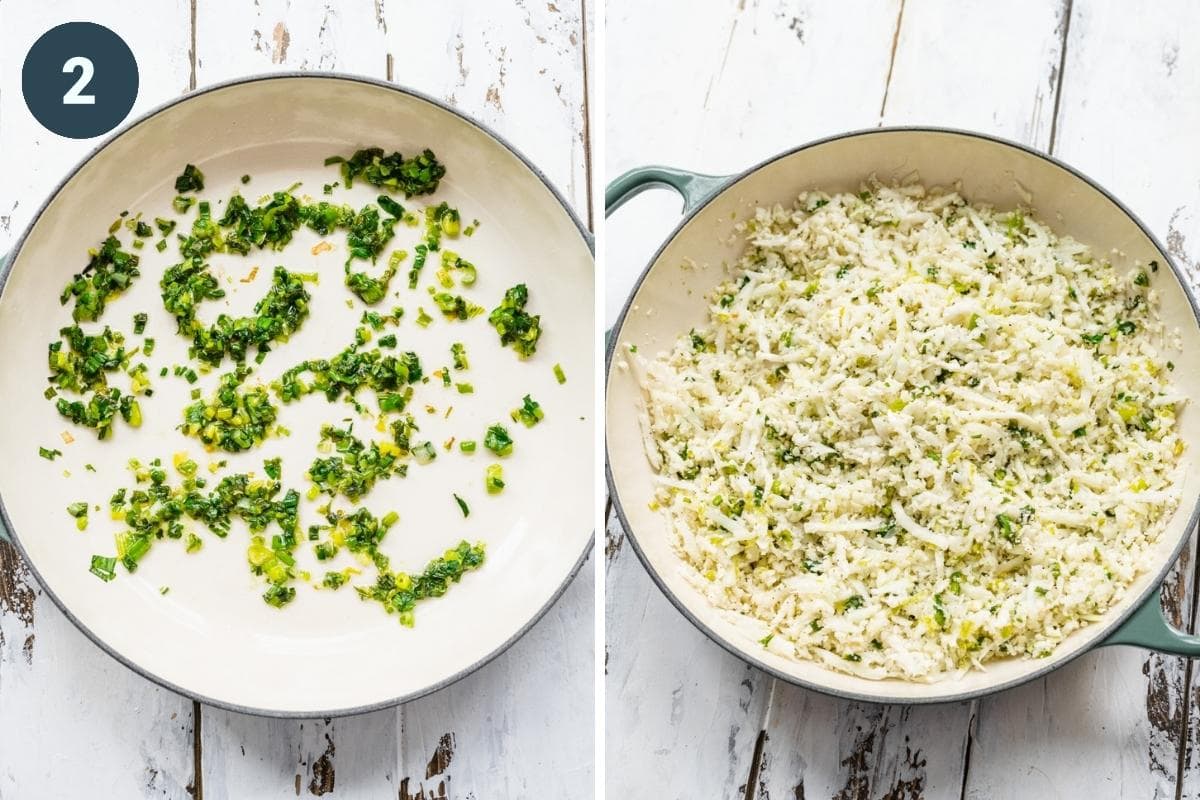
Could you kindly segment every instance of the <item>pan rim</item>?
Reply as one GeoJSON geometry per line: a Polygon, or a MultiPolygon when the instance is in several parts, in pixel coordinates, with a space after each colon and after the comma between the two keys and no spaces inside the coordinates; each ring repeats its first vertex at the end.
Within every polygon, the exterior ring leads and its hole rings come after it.
{"type": "MultiPolygon", "coordinates": [[[[566,199],[537,166],[511,143],[482,122],[436,98],[408,87],[369,76],[337,71],[309,72],[288,70],[249,75],[213,83],[160,103],[133,119],[123,123],[85,154],[54,186],[41,203],[8,252],[0,272],[0,298],[5,291],[12,269],[28,237],[48,207],[80,170],[117,140],[144,123],[195,98],[229,88],[275,80],[292,79],[342,81],[369,85],[422,101],[448,113],[487,136],[520,161],[541,183],[567,215],[593,258],[594,273],[595,240],[566,199]]],[[[251,706],[213,698],[174,683],[154,673],[118,652],[81,621],[47,585],[37,567],[20,541],[0,492],[0,517],[14,546],[41,589],[72,624],[105,653],[140,676],[163,688],[205,705],[229,711],[268,718],[291,719],[337,718],[359,715],[397,706],[423,697],[453,684],[482,668],[507,651],[539,622],[558,601],[576,577],[594,548],[595,530],[588,538],[582,552],[561,583],[542,606],[508,639],[473,663],[439,681],[415,691],[375,702],[326,710],[299,711],[251,706]]]]}
{"type": "MultiPolygon", "coordinates": [[[[998,693],[1041,678],[1100,646],[1157,592],[1187,543],[1200,518],[1200,495],[1196,500],[1181,537],[1155,576],[1124,610],[1099,630],[1090,643],[1071,652],[1051,659],[1042,667],[1010,680],[972,690],[913,698],[890,696],[842,689],[800,678],[773,667],[726,639],[697,617],[667,585],[642,548],[624,510],[609,457],[608,426],[608,407],[605,403],[605,475],[612,504],[626,537],[652,581],[678,611],[710,640],[738,659],[784,682],[842,699],[879,704],[934,705],[966,701],[998,693]]],[[[845,139],[899,133],[921,133],[957,136],[1005,146],[1044,161],[1098,192],[1121,211],[1148,239],[1169,267],[1189,303],[1195,323],[1200,327],[1200,306],[1190,285],[1173,257],[1149,228],[1126,204],[1087,174],[1052,155],[1022,143],[987,133],[951,127],[926,125],[904,125],[856,129],[812,140],[771,156],[729,177],[723,185],[685,214],[655,252],[630,290],[606,343],[604,387],[606,398],[619,336],[637,294],[667,248],[686,226],[718,198],[747,178],[799,152],[845,139]]]]}

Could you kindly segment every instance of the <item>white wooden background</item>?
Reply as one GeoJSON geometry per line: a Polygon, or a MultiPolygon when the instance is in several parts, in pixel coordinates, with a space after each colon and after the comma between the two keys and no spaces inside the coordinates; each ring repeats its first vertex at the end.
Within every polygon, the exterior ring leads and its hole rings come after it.
{"type": "MultiPolygon", "coordinates": [[[[467,798],[587,798],[593,795],[593,572],[590,561],[554,608],[527,636],[489,666],[447,689],[398,708],[342,720],[272,721],[201,706],[151,684],[92,646],[43,594],[10,547],[0,542],[0,799],[111,798],[264,799],[319,795],[349,800],[467,798]]],[[[436,96],[492,126],[535,161],[590,223],[586,62],[593,35],[589,0],[502,0],[429,3],[418,0],[159,0],[137,4],[79,0],[5,0],[0,3],[0,253],[9,247],[54,184],[94,143],[66,140],[44,130],[31,118],[20,95],[20,71],[25,52],[44,31],[67,20],[92,20],[122,35],[137,57],[142,81],[135,114],[199,86],[236,76],[280,69],[336,70],[386,78],[436,96]]]]}
{"type": "MultiPolygon", "coordinates": [[[[607,0],[605,180],[639,164],[663,163],[715,174],[733,173],[779,151],[821,136],[881,124],[935,124],[972,128],[1019,140],[1067,160],[1109,187],[1155,230],[1195,279],[1200,263],[1200,6],[1188,0],[1136,3],[1099,0],[851,0],[607,0]]],[[[978,702],[911,708],[842,702],[777,681],[725,653],[691,626],[653,586],[614,519],[607,534],[607,794],[613,798],[807,800],[1196,798],[1200,796],[1198,684],[1187,661],[1120,647],[1096,651],[1042,680],[978,702]]],[[[607,324],[611,326],[637,274],[678,219],[680,202],[673,194],[652,191],[624,206],[607,222],[607,324]]],[[[1178,624],[1194,629],[1195,552],[1190,546],[1168,583],[1168,609],[1178,624]]]]}

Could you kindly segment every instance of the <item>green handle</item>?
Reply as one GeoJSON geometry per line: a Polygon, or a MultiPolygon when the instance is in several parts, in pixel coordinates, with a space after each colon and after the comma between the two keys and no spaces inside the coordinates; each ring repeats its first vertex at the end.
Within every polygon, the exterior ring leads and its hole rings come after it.
{"type": "Polygon", "coordinates": [[[1155,590],[1139,609],[1102,642],[1100,646],[1119,645],[1131,645],[1162,653],[1192,657],[1200,656],[1200,637],[1182,632],[1173,627],[1162,611],[1161,588],[1155,590]]]}
{"type": "Polygon", "coordinates": [[[729,183],[731,177],[707,175],[663,166],[648,166],[633,169],[616,178],[607,186],[605,194],[605,213],[606,217],[630,199],[645,190],[655,187],[667,187],[673,189],[682,196],[684,203],[683,213],[688,213],[700,205],[719,190],[729,183]]]}

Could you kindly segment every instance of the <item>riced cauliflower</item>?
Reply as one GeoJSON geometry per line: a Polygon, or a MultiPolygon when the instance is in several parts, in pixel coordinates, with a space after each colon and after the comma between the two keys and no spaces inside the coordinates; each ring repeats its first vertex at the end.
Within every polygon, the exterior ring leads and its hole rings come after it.
{"type": "Polygon", "coordinates": [[[741,227],[747,248],[727,280],[711,294],[709,320],[652,359],[630,347],[624,355],[644,389],[643,433],[659,484],[654,505],[668,516],[673,540],[690,576],[715,606],[760,620],[763,647],[865,677],[933,681],[975,669],[994,657],[1047,657],[1069,633],[1097,619],[1152,562],[1152,548],[1178,503],[1184,446],[1175,423],[1185,401],[1169,382],[1179,338],[1158,320],[1158,263],[1117,266],[1024,213],[970,204],[955,191],[871,184],[857,194],[803,193],[793,208],[762,209],[741,227]]]}

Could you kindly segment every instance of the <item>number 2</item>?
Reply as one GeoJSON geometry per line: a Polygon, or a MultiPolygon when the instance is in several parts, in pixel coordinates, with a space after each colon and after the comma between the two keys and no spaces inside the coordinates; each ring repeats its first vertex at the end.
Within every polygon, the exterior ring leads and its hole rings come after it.
{"type": "Polygon", "coordinates": [[[72,105],[87,104],[95,104],[95,95],[80,94],[89,84],[94,74],[94,66],[91,60],[84,57],[77,56],[71,58],[63,65],[62,73],[71,73],[79,70],[79,77],[63,97],[63,103],[72,105]]]}

